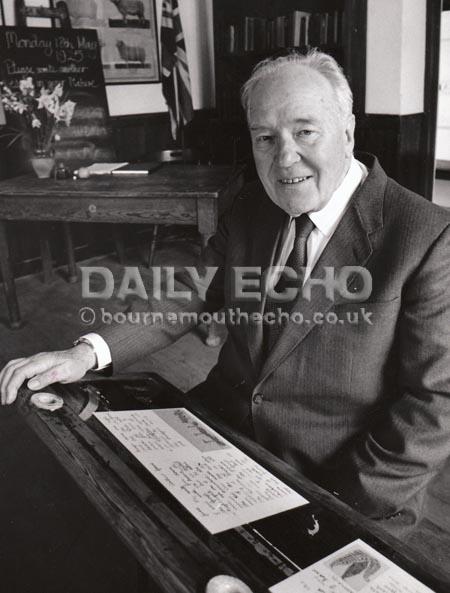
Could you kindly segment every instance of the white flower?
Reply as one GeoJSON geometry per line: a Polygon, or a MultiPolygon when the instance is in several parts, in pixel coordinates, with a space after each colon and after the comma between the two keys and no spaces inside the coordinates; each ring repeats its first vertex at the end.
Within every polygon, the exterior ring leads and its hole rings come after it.
{"type": "Polygon", "coordinates": [[[10,108],[9,109],[9,110],[22,114],[26,111],[27,111],[27,106],[21,101],[17,100],[13,100],[9,105],[5,105],[10,108]]]}
{"type": "Polygon", "coordinates": [[[6,111],[11,110],[12,110],[11,103],[11,101],[6,97],[2,97],[2,104],[3,104],[6,111]]]}
{"type": "MultiPolygon", "coordinates": [[[[19,99],[17,97],[7,86],[3,86],[2,91],[2,101],[7,111],[19,111],[17,108],[17,104],[19,103],[19,99]]],[[[24,105],[20,100],[20,104],[23,106],[24,105]]]]}
{"type": "Polygon", "coordinates": [[[50,114],[54,115],[58,107],[59,102],[57,98],[53,94],[49,94],[47,89],[41,88],[41,93],[37,100],[38,104],[37,109],[46,109],[50,114]]]}
{"type": "Polygon", "coordinates": [[[54,115],[57,122],[62,121],[68,126],[70,125],[73,115],[76,104],[75,102],[68,100],[59,106],[59,109],[56,110],[54,115]]]}
{"type": "Polygon", "coordinates": [[[40,91],[40,95],[37,99],[38,104],[36,108],[41,109],[45,108],[45,103],[48,102],[48,93],[45,89],[41,87],[40,91]]]}
{"type": "MultiPolygon", "coordinates": [[[[63,83],[41,83],[36,87],[31,76],[18,81],[18,87],[13,90],[0,80],[0,100],[4,107],[5,111],[20,115],[28,131],[29,139],[34,149],[47,149],[52,143],[60,140],[60,135],[55,133],[58,126],[65,122],[65,126],[70,126],[73,116],[76,103],[69,100],[62,102],[63,92],[63,83]]],[[[23,134],[19,133],[17,138],[23,134]]]]}
{"type": "Polygon", "coordinates": [[[34,96],[34,93],[35,89],[32,77],[27,77],[26,79],[22,79],[19,83],[19,88],[23,96],[24,95],[29,95],[34,96]]]}
{"type": "Polygon", "coordinates": [[[55,87],[53,91],[54,95],[58,97],[61,97],[63,93],[63,87],[62,83],[58,83],[55,87]]]}
{"type": "Polygon", "coordinates": [[[8,86],[4,85],[3,87],[3,91],[6,95],[11,96],[13,96],[13,94],[11,90],[8,86]]]}

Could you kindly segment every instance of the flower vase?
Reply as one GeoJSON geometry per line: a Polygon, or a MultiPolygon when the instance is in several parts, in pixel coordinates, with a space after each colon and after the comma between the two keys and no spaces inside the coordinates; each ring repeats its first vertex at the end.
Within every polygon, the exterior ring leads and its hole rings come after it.
{"type": "Polygon", "coordinates": [[[42,179],[46,178],[50,178],[55,165],[55,158],[48,153],[48,152],[36,150],[33,154],[30,160],[32,167],[38,178],[42,179]]]}

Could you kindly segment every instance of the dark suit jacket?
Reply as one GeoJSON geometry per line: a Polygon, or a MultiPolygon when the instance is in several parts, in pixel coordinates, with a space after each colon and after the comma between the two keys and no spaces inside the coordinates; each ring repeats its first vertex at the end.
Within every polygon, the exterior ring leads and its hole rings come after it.
{"type": "MultiPolygon", "coordinates": [[[[319,279],[327,265],[339,271],[342,266],[366,266],[373,278],[373,290],[366,302],[349,302],[339,295],[333,302],[320,287],[313,290],[311,302],[300,297],[292,309],[301,311],[308,323],[288,325],[265,360],[262,356],[262,325],[230,324],[228,338],[221,351],[217,365],[195,394],[236,428],[251,428],[257,441],[368,516],[384,521],[386,527],[400,536],[418,520],[425,486],[450,452],[450,214],[388,179],[375,158],[365,155],[370,174],[352,198],[344,216],[313,271],[312,276],[319,279]],[[329,315],[329,324],[316,314],[329,315]]],[[[259,266],[264,269],[272,265],[286,215],[269,199],[259,182],[247,186],[224,217],[206,252],[207,263],[220,267],[208,291],[207,308],[239,308],[242,312],[263,311],[264,303],[233,299],[233,268],[237,266],[259,266]]],[[[111,347],[114,367],[121,367],[152,344],[151,332],[135,328],[125,337],[123,331],[104,335],[111,347]]]]}

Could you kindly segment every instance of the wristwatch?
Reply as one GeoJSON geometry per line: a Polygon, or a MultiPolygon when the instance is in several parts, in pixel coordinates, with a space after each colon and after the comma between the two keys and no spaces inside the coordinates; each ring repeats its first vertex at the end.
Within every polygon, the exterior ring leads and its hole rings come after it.
{"type": "Polygon", "coordinates": [[[96,366],[93,370],[99,371],[110,367],[112,362],[110,349],[105,340],[98,334],[94,332],[90,332],[81,336],[75,341],[74,345],[81,343],[85,343],[91,346],[96,356],[96,366]]]}
{"type": "Polygon", "coordinates": [[[95,365],[89,370],[98,370],[99,367],[97,354],[96,349],[94,345],[90,340],[90,339],[85,337],[81,337],[79,338],[72,343],[74,347],[80,344],[85,344],[89,346],[92,350],[94,354],[95,358],[95,365]]]}

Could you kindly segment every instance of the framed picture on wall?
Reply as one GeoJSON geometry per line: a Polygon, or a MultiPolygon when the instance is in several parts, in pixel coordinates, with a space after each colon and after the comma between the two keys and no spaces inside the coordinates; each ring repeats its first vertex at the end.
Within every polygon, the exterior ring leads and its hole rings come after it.
{"type": "Polygon", "coordinates": [[[96,28],[99,37],[104,74],[105,84],[151,83],[160,81],[160,74],[155,0],[65,0],[69,11],[72,28],[96,28]]]}

